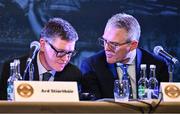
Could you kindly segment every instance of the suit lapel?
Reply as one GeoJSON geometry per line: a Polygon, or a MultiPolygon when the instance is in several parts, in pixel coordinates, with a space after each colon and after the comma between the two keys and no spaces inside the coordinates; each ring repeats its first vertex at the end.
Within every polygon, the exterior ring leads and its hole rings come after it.
{"type": "Polygon", "coordinates": [[[110,69],[109,69],[107,61],[106,63],[106,58],[104,53],[104,55],[100,57],[103,57],[98,60],[98,64],[96,64],[96,68],[95,68],[98,72],[96,73],[98,73],[97,77],[98,75],[98,79],[100,82],[100,84],[102,88],[101,89],[103,92],[107,94],[107,96],[111,96],[113,97],[114,80],[113,74],[110,69]]]}
{"type": "MultiPolygon", "coordinates": [[[[114,76],[108,65],[108,63],[104,62],[106,63],[102,63],[104,64],[103,67],[102,66],[100,71],[103,71],[101,72],[102,76],[103,76],[110,79],[113,79],[113,75],[114,76]]],[[[114,69],[115,67],[112,68],[114,69]]],[[[115,65],[111,65],[113,66],[115,65]]],[[[108,79],[108,81],[109,81],[109,80],[108,79]]]]}
{"type": "MultiPolygon", "coordinates": [[[[101,61],[99,61],[99,64],[97,64],[97,69],[99,69],[99,71],[102,71],[100,73],[102,76],[105,76],[102,78],[113,79],[113,74],[108,65],[108,63],[106,62],[105,52],[104,55],[103,55],[104,57],[101,58],[101,61]],[[98,66],[99,65],[99,66],[98,66]]],[[[110,80],[107,80],[107,81],[110,81],[110,80]]],[[[112,65],[113,66],[113,65],[112,65]]],[[[113,68],[113,67],[112,68],[113,68]]]]}
{"type": "Polygon", "coordinates": [[[139,80],[140,74],[140,67],[142,60],[142,53],[139,48],[138,50],[137,48],[136,53],[136,76],[139,80]]]}
{"type": "Polygon", "coordinates": [[[34,80],[39,81],[39,72],[37,62],[37,53],[34,60],[33,59],[34,69],[34,80]]]}
{"type": "Polygon", "coordinates": [[[61,72],[56,72],[54,76],[54,81],[60,81],[65,80],[63,79],[67,77],[66,76],[61,74],[63,73],[61,72]]]}
{"type": "MultiPolygon", "coordinates": [[[[141,71],[140,66],[142,62],[142,54],[141,50],[137,48],[136,53],[136,90],[138,90],[138,85],[138,81],[140,77],[140,69],[141,71]]],[[[138,91],[137,92],[137,97],[138,95],[138,91]]]]}

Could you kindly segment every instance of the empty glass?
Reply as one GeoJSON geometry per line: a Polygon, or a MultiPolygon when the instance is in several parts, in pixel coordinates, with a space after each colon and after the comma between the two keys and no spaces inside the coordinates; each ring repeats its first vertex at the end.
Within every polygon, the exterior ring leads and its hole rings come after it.
{"type": "Polygon", "coordinates": [[[130,92],[128,80],[115,80],[114,83],[114,96],[115,102],[125,102],[129,100],[129,96],[130,92]]]}

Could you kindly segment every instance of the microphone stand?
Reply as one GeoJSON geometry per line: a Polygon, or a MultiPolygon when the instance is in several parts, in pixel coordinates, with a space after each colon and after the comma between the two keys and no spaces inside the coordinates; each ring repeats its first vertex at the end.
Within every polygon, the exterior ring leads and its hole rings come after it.
{"type": "Polygon", "coordinates": [[[32,60],[31,58],[28,58],[26,65],[26,67],[24,71],[23,78],[24,81],[25,79],[25,77],[29,68],[31,64],[32,60]]]}
{"type": "MultiPolygon", "coordinates": [[[[34,66],[32,65],[32,61],[34,58],[37,52],[38,50],[39,52],[40,46],[39,42],[35,41],[33,41],[30,46],[30,50],[31,48],[29,55],[29,57],[26,62],[26,67],[24,71],[23,78],[24,81],[28,70],[28,68],[31,73],[28,74],[32,74],[32,70],[34,73],[34,66]]],[[[31,78],[33,77],[29,77],[29,79],[31,78]]]]}
{"type": "Polygon", "coordinates": [[[33,81],[34,77],[34,64],[32,62],[29,67],[29,81],[33,81]]]}
{"type": "Polygon", "coordinates": [[[168,66],[169,82],[173,82],[174,76],[173,77],[174,69],[175,65],[180,63],[179,62],[178,60],[178,62],[174,62],[167,59],[166,58],[168,66]]]}
{"type": "Polygon", "coordinates": [[[172,58],[174,59],[169,59],[165,58],[166,61],[168,66],[169,82],[173,82],[174,76],[173,75],[174,71],[174,67],[176,64],[180,64],[179,63],[178,59],[172,58]]]}
{"type": "Polygon", "coordinates": [[[168,68],[169,78],[169,82],[173,82],[173,77],[174,79],[173,75],[174,69],[174,64],[170,62],[168,62],[168,68]]]}

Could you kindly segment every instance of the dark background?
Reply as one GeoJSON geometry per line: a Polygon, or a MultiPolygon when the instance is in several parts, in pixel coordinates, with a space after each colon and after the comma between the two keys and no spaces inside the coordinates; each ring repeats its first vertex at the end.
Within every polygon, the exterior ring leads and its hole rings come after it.
{"type": "MultiPolygon", "coordinates": [[[[180,60],[180,6],[180,0],[0,0],[0,69],[2,68],[2,64],[5,60],[10,58],[14,56],[18,56],[24,54],[28,52],[30,43],[35,40],[39,40],[39,34],[42,27],[47,20],[52,17],[61,17],[67,20],[74,26],[78,33],[80,38],[76,46],[79,53],[70,61],[79,66],[84,58],[90,56],[102,48],[97,44],[97,38],[103,34],[104,28],[107,21],[111,16],[117,13],[122,12],[130,14],[137,18],[141,26],[141,33],[140,46],[152,52],[155,46],[160,45],[168,52],[180,60]]],[[[176,81],[180,81],[180,65],[175,65],[174,80],[176,81]]]]}

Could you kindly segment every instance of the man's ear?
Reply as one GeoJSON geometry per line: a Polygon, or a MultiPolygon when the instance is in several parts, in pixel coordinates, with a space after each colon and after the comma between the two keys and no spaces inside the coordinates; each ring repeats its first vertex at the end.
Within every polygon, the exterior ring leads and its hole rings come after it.
{"type": "Polygon", "coordinates": [[[46,42],[44,38],[40,38],[39,43],[40,41],[40,50],[43,51],[44,51],[45,47],[45,44],[46,42]]]}
{"type": "Polygon", "coordinates": [[[130,46],[131,44],[130,49],[131,50],[133,50],[137,48],[138,47],[138,43],[140,43],[136,40],[132,40],[134,41],[131,41],[130,46]]]}

